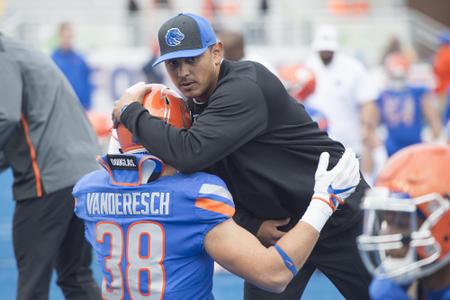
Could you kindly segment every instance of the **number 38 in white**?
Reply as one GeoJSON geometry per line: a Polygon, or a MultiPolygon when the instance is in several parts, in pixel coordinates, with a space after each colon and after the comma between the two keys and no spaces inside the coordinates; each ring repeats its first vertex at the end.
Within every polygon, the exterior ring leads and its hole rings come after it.
{"type": "Polygon", "coordinates": [[[123,232],[122,226],[114,222],[99,222],[96,226],[96,241],[103,244],[105,241],[105,236],[109,236],[110,245],[109,252],[104,254],[104,262],[106,270],[110,275],[111,280],[107,283],[105,278],[103,278],[102,287],[102,295],[105,300],[123,300],[126,288],[131,300],[158,300],[163,298],[165,285],[165,272],[163,266],[165,238],[164,230],[161,224],[149,221],[133,222],[128,228],[127,232],[123,232]],[[143,272],[147,273],[148,282],[141,282],[141,276],[143,272]],[[121,265],[124,258],[126,259],[126,264],[125,272],[122,271],[121,265]],[[141,250],[147,249],[146,254],[142,255],[141,250]],[[142,241],[146,241],[146,245],[141,245],[142,241]],[[148,288],[141,288],[146,285],[148,288]],[[126,254],[126,258],[124,256],[124,251],[126,254]]]}

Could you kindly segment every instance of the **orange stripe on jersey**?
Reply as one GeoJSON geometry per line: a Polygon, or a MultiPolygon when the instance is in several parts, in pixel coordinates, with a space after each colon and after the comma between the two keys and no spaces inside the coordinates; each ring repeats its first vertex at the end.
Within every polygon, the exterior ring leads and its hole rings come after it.
{"type": "Polygon", "coordinates": [[[234,215],[235,210],[233,207],[226,204],[222,202],[206,198],[197,198],[196,201],[195,206],[200,208],[218,213],[231,217],[234,215]]]}
{"type": "Polygon", "coordinates": [[[36,154],[35,149],[32,143],[30,138],[28,124],[22,112],[21,119],[21,120],[24,130],[24,132],[27,144],[28,144],[32,166],[33,171],[35,176],[37,195],[37,197],[42,197],[43,195],[41,183],[41,177],[39,168],[36,159],[36,154]]]}

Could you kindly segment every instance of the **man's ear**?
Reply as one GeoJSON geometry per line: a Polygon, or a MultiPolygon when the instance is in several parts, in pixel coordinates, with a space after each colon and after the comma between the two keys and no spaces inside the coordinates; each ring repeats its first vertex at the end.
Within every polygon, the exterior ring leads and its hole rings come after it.
{"type": "Polygon", "coordinates": [[[212,53],[213,59],[216,65],[219,65],[221,62],[223,58],[223,43],[220,41],[219,41],[213,46],[212,51],[212,53]]]}

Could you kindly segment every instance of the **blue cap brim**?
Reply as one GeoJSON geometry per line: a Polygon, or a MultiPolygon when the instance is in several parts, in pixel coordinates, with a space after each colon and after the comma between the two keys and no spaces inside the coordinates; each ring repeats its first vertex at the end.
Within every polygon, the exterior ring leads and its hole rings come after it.
{"type": "Polygon", "coordinates": [[[157,59],[155,63],[153,63],[152,67],[154,67],[164,61],[172,59],[185,58],[198,56],[202,54],[207,50],[209,46],[207,46],[207,47],[199,49],[183,50],[171,52],[161,56],[157,59]]]}

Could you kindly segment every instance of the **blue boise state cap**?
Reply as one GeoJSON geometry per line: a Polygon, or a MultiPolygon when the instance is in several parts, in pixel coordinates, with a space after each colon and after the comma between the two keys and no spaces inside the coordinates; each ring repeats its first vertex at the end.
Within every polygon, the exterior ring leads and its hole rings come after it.
{"type": "Polygon", "coordinates": [[[192,14],[185,14],[181,13],[167,21],[160,27],[158,36],[161,55],[152,66],[155,66],[164,61],[171,59],[191,57],[200,55],[206,51],[208,47],[216,43],[217,39],[214,30],[208,21],[204,18],[200,16],[192,14]]]}

